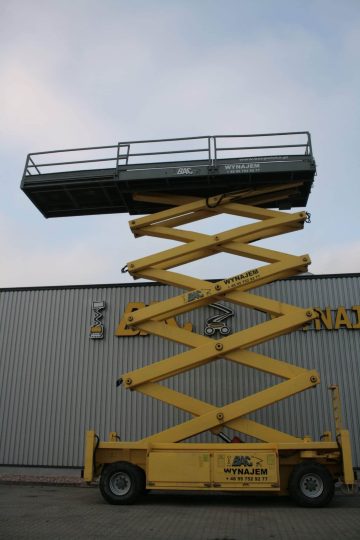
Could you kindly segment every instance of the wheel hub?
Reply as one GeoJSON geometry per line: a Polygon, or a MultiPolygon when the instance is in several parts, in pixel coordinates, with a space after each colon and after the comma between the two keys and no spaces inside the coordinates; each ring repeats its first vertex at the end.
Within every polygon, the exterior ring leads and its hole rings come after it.
{"type": "Polygon", "coordinates": [[[300,482],[300,487],[304,495],[308,497],[313,498],[318,497],[323,492],[324,486],[323,482],[319,475],[315,474],[310,474],[310,473],[303,476],[300,482]]]}
{"type": "Polygon", "coordinates": [[[123,472],[118,472],[111,477],[109,484],[111,491],[116,495],[122,496],[128,493],[130,489],[131,485],[131,481],[129,475],[123,472]]]}

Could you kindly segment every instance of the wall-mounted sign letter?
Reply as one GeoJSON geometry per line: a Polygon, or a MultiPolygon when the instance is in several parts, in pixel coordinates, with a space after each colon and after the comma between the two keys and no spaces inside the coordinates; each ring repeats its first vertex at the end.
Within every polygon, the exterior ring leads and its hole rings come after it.
{"type": "Polygon", "coordinates": [[[90,339],[103,339],[104,335],[104,326],[102,321],[103,317],[103,311],[105,308],[105,301],[93,301],[92,304],[93,318],[93,322],[90,328],[90,339]]]}

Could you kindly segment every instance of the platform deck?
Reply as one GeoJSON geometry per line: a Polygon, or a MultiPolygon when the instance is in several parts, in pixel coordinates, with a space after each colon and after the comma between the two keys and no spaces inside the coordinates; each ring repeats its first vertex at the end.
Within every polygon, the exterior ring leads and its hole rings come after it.
{"type": "MultiPolygon", "coordinates": [[[[292,144],[253,146],[234,146],[234,138],[255,136],[232,136],[232,146],[219,147],[219,140],[227,140],[228,136],[146,141],[137,141],[104,147],[66,150],[29,154],[21,184],[21,188],[45,217],[56,217],[114,213],[127,213],[133,215],[152,213],[166,207],[132,200],[133,195],[156,192],[207,197],[223,193],[235,192],[250,188],[254,190],[265,187],[274,187],[275,197],[271,200],[258,205],[283,209],[306,206],[316,170],[311,148],[310,135],[306,134],[308,138],[303,144],[292,144]],[[155,152],[136,152],[137,145],[148,146],[161,143],[172,146],[176,141],[176,149],[158,151],[158,145],[155,152]],[[195,148],[193,143],[206,140],[206,148],[195,148]],[[285,150],[302,148],[301,153],[286,154],[285,150]],[[72,158],[75,152],[80,159],[69,160],[69,152],[72,158]],[[200,154],[206,159],[195,159],[200,154]],[[158,161],[160,154],[164,160],[158,161]],[[288,189],[296,183],[296,188],[288,189]],[[280,150],[280,154],[273,152],[280,150]],[[184,142],[188,145],[183,148],[184,142]],[[175,157],[174,161],[168,160],[175,157]]],[[[256,137],[274,137],[300,135],[296,133],[256,135],[256,137]]]]}

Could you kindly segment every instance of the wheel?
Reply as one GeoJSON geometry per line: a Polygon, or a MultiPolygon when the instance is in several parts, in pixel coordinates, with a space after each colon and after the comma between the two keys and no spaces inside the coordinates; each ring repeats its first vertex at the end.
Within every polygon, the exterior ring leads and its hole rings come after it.
{"type": "Polygon", "coordinates": [[[206,327],[205,327],[204,331],[206,335],[210,336],[214,334],[215,333],[215,329],[209,326],[208,326],[206,327]]]}
{"type": "Polygon", "coordinates": [[[230,334],[231,330],[229,327],[225,326],[220,329],[220,332],[222,335],[226,335],[230,334]]]}
{"type": "Polygon", "coordinates": [[[326,506],[333,498],[335,487],[334,481],[330,473],[326,467],[316,462],[311,462],[307,463],[301,463],[295,466],[291,475],[288,486],[290,495],[300,506],[309,507],[319,507],[326,506]]]}
{"type": "Polygon", "coordinates": [[[132,504],[145,490],[146,481],[144,470],[137,466],[127,462],[115,462],[105,467],[101,475],[100,482],[100,490],[102,495],[107,502],[111,504],[132,504]]]}

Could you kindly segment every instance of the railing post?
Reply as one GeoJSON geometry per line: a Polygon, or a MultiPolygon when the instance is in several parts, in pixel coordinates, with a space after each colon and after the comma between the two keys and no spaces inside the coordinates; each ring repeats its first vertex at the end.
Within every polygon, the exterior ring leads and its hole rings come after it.
{"type": "Polygon", "coordinates": [[[119,168],[119,162],[120,148],[120,144],[122,143],[118,143],[117,147],[117,151],[116,166],[116,173],[118,176],[119,168]]]}
{"type": "Polygon", "coordinates": [[[209,136],[207,137],[208,141],[208,157],[209,167],[213,166],[212,165],[212,160],[211,143],[211,136],[209,136]]]}
{"type": "Polygon", "coordinates": [[[213,165],[216,166],[217,160],[217,149],[216,140],[216,136],[213,137],[214,148],[214,152],[213,165]]]}
{"type": "Polygon", "coordinates": [[[124,144],[120,142],[119,142],[117,146],[117,150],[116,167],[116,171],[118,174],[119,170],[120,159],[125,159],[126,166],[128,163],[130,152],[130,144],[124,144]],[[125,158],[121,157],[120,153],[120,149],[124,147],[125,148],[126,146],[127,150],[126,156],[125,158]]]}
{"type": "Polygon", "coordinates": [[[24,172],[24,176],[26,176],[26,174],[31,174],[29,170],[28,171],[28,167],[30,159],[30,154],[27,155],[27,156],[24,172]]]}
{"type": "Polygon", "coordinates": [[[312,155],[312,148],[311,137],[310,132],[307,132],[308,140],[308,145],[310,153],[311,157],[312,155]]]}

